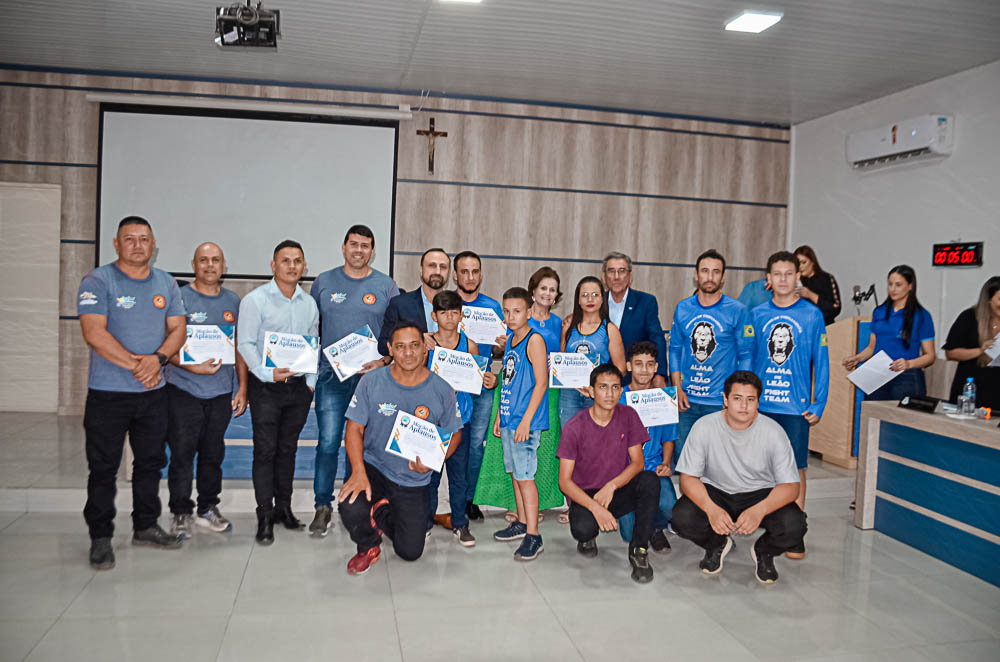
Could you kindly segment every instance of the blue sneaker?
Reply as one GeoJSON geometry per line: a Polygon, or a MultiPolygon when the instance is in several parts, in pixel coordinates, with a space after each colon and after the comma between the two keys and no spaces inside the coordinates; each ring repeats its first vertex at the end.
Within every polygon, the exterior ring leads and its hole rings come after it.
{"type": "Polygon", "coordinates": [[[520,539],[525,537],[527,532],[526,524],[519,521],[514,521],[505,528],[494,533],[494,540],[504,542],[520,539]]]}
{"type": "Polygon", "coordinates": [[[540,535],[529,534],[525,534],[524,538],[521,544],[514,554],[515,560],[522,561],[530,561],[535,559],[543,550],[542,539],[540,535]]]}

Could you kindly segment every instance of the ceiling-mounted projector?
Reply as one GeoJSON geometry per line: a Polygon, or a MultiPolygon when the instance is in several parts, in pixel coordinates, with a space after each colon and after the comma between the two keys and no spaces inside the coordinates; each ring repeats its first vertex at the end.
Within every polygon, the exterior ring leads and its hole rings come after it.
{"type": "Polygon", "coordinates": [[[262,2],[257,2],[256,6],[251,6],[251,0],[247,0],[245,4],[236,3],[216,9],[216,44],[221,47],[256,47],[277,48],[277,39],[280,35],[280,10],[262,9],[262,2]]]}

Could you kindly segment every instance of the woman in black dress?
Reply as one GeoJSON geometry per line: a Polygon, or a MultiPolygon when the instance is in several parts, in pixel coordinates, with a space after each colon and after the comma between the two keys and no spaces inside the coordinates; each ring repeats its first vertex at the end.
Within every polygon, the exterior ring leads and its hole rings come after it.
{"type": "Polygon", "coordinates": [[[825,325],[831,325],[841,310],[841,299],[838,285],[833,275],[826,272],[821,268],[815,253],[809,245],[802,245],[794,251],[800,266],[800,276],[801,286],[798,291],[799,295],[815,304],[823,313],[825,325]]]}
{"type": "Polygon", "coordinates": [[[973,377],[977,389],[976,400],[977,407],[988,407],[994,410],[1000,409],[1000,367],[988,367],[992,360],[986,351],[992,347],[997,336],[1000,332],[1000,276],[993,276],[983,285],[977,304],[961,312],[951,327],[944,347],[947,359],[959,361],[953,381],[949,398],[953,403],[961,393],[968,377],[973,377]]]}

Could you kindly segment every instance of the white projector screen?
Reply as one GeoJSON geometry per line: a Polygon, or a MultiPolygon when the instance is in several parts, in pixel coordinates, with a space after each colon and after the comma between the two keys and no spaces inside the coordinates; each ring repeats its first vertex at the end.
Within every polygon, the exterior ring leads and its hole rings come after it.
{"type": "Polygon", "coordinates": [[[358,223],[371,227],[377,241],[373,267],[390,274],[394,204],[397,122],[354,122],[327,118],[286,119],[282,116],[231,112],[195,115],[157,108],[102,106],[102,132],[97,263],[104,264],[117,259],[112,242],[120,219],[134,214],[150,220],[158,246],[153,265],[177,275],[190,275],[195,246],[208,240],[218,243],[225,252],[229,277],[271,278],[269,263],[275,245],[287,238],[303,244],[310,278],[343,263],[341,248],[347,228],[358,223]]]}

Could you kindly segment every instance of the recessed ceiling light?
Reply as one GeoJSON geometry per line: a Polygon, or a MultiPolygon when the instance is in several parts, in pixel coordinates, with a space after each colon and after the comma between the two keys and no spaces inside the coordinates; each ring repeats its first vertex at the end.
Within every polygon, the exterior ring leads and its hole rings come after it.
{"type": "Polygon", "coordinates": [[[783,13],[777,12],[767,12],[745,11],[725,24],[725,30],[730,31],[736,31],[754,33],[759,33],[779,22],[783,18],[783,13]]]}

